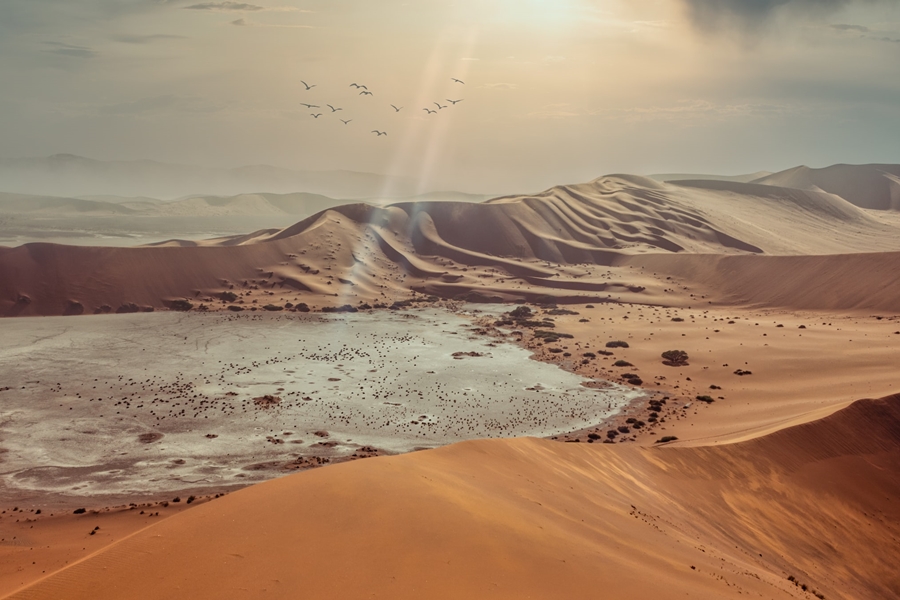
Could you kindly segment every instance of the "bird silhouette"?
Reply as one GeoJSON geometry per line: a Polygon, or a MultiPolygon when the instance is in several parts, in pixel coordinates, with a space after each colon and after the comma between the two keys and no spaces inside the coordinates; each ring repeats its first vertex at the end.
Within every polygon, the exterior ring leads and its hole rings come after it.
{"type": "Polygon", "coordinates": [[[354,87],[358,89],[363,89],[367,90],[368,89],[367,86],[363,85],[360,85],[356,83],[352,83],[349,87],[354,87]]]}
{"type": "Polygon", "coordinates": [[[455,78],[451,78],[452,81],[457,83],[465,85],[465,82],[461,80],[455,78]]]}
{"type": "Polygon", "coordinates": [[[342,108],[336,108],[329,104],[326,104],[326,107],[327,106],[331,109],[332,113],[343,110],[342,108]]]}
{"type": "Polygon", "coordinates": [[[317,119],[318,118],[323,115],[321,113],[317,114],[312,114],[311,112],[311,116],[312,116],[317,119]]]}
{"type": "Polygon", "coordinates": [[[427,108],[423,108],[423,110],[427,112],[429,114],[433,114],[438,112],[436,110],[432,110],[427,108]]]}
{"type": "Polygon", "coordinates": [[[301,80],[301,82],[305,87],[307,92],[313,88],[316,87],[317,84],[313,84],[313,85],[308,84],[304,81],[301,80]]]}
{"type": "Polygon", "coordinates": [[[366,95],[373,96],[373,93],[368,91],[363,91],[358,95],[366,95]]]}
{"type": "Polygon", "coordinates": [[[379,137],[383,135],[387,137],[387,133],[386,132],[382,132],[377,130],[373,130],[372,133],[376,133],[379,137]]]}
{"type": "Polygon", "coordinates": [[[454,105],[455,105],[458,103],[463,101],[464,99],[455,100],[447,99],[447,101],[454,105]]]}
{"type": "Polygon", "coordinates": [[[436,102],[433,103],[438,107],[439,110],[446,108],[447,108],[447,106],[443,106],[436,102]]]}
{"type": "Polygon", "coordinates": [[[390,106],[397,112],[399,113],[402,109],[404,107],[399,107],[399,108],[392,104],[390,106]]]}
{"type": "Polygon", "coordinates": [[[340,119],[342,123],[346,125],[350,123],[353,120],[346,120],[340,119]]]}
{"type": "Polygon", "coordinates": [[[316,108],[320,108],[319,107],[318,105],[313,105],[304,103],[300,103],[301,106],[304,106],[310,109],[316,108]]]}

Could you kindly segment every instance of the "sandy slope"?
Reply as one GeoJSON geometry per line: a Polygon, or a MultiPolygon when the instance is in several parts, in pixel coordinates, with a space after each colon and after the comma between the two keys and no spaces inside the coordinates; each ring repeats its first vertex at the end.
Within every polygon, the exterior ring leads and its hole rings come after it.
{"type": "Polygon", "coordinates": [[[682,304],[689,295],[668,293],[666,276],[677,275],[705,288],[715,287],[710,299],[807,308],[829,305],[836,308],[891,307],[900,305],[897,278],[890,275],[895,256],[756,258],[757,254],[799,255],[900,250],[896,224],[875,219],[846,201],[829,194],[730,182],[691,182],[668,185],[633,176],[609,176],[587,184],[555,188],[537,196],[500,198],[483,204],[443,202],[402,203],[383,208],[360,204],[343,206],[314,215],[283,231],[264,231],[197,244],[192,242],[152,248],[78,248],[36,243],[0,251],[0,315],[79,314],[131,304],[163,309],[173,299],[186,299],[216,307],[216,295],[237,288],[246,304],[297,301],[318,305],[384,301],[408,296],[410,289],[443,297],[529,299],[549,294],[561,302],[626,301],[682,304]],[[825,277],[839,268],[865,281],[879,281],[874,296],[861,288],[845,289],[825,277]],[[838,290],[833,303],[827,303],[822,288],[838,290]],[[741,276],[721,282],[722,273],[737,269],[741,276]],[[803,289],[790,284],[798,274],[808,279],[803,289]],[[650,265],[656,276],[629,267],[650,265]]]}
{"type": "Polygon", "coordinates": [[[866,209],[900,211],[900,165],[890,165],[872,164],[870,165],[835,165],[820,169],[815,169],[804,166],[794,168],[757,179],[755,183],[810,190],[820,190],[840,196],[856,206],[866,209]]]}
{"type": "Polygon", "coordinates": [[[813,590],[827,598],[894,598],[900,591],[896,567],[900,514],[900,397],[860,402],[830,417],[740,444],[703,448],[651,448],[556,443],[531,439],[469,442],[433,451],[375,459],[308,472],[249,488],[167,519],[27,589],[15,598],[291,598],[320,596],[382,598],[563,598],[586,596],[645,598],[812,598],[813,590]],[[811,589],[806,593],[787,580],[790,575],[811,589]]]}

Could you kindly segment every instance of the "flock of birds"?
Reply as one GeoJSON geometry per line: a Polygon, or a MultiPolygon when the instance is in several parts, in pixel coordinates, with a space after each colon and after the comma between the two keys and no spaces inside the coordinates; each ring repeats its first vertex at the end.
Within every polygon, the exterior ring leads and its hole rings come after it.
{"type": "MultiPolygon", "coordinates": [[[[429,115],[436,114],[440,111],[456,105],[464,100],[463,98],[455,100],[449,99],[444,100],[450,104],[443,105],[439,102],[432,102],[437,107],[433,109],[427,107],[421,109],[429,115]]],[[[370,91],[366,85],[362,85],[354,82],[349,85],[350,88],[354,88],[359,91],[359,96],[365,96],[374,97],[374,93],[370,91]]],[[[332,111],[328,114],[333,115],[345,109],[326,103],[325,106],[332,111]]],[[[321,109],[322,106],[308,103],[300,103],[300,105],[312,110],[321,109]]],[[[301,80],[300,82],[308,92],[317,87],[317,84],[310,84],[301,80]]],[[[375,129],[370,132],[379,137],[389,135],[386,131],[375,129]]],[[[390,106],[396,113],[400,113],[405,107],[390,104],[390,106]]],[[[325,112],[314,112],[309,115],[316,119],[323,116],[325,112]]],[[[465,82],[456,78],[451,78],[451,82],[465,86],[465,82]]],[[[353,122],[353,119],[339,119],[345,126],[353,122]]]]}

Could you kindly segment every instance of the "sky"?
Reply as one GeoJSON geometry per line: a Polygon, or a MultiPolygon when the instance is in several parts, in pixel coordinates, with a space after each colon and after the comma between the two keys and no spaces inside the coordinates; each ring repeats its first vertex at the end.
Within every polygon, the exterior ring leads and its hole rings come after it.
{"type": "Polygon", "coordinates": [[[589,180],[607,173],[742,173],[838,163],[900,163],[900,2],[894,0],[329,0],[1,0],[0,17],[0,156],[9,158],[69,153],[105,160],[145,159],[210,166],[261,164],[312,170],[344,169],[410,176],[423,190],[448,189],[488,193],[509,193],[589,180]],[[373,95],[362,95],[351,84],[365,85],[373,95]]]}

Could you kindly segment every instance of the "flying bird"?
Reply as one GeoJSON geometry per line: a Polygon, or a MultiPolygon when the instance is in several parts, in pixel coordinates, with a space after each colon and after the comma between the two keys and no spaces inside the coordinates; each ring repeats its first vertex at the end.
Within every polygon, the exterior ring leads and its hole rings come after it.
{"type": "Polygon", "coordinates": [[[363,85],[355,84],[357,83],[353,83],[348,87],[354,87],[358,89],[363,89],[367,90],[368,89],[367,86],[363,85]]]}
{"type": "Polygon", "coordinates": [[[378,137],[383,136],[381,135],[387,136],[387,134],[386,132],[382,132],[377,130],[374,130],[371,132],[377,134],[378,137]]]}
{"type": "Polygon", "coordinates": [[[318,105],[313,105],[304,103],[300,103],[300,105],[306,107],[310,109],[316,108],[320,108],[319,107],[318,105]]]}
{"type": "Polygon", "coordinates": [[[447,108],[447,106],[443,106],[436,102],[433,103],[438,107],[439,110],[446,108],[447,108]]]}
{"type": "Polygon", "coordinates": [[[353,120],[346,120],[340,119],[342,123],[346,125],[350,123],[353,120]]]}
{"type": "Polygon", "coordinates": [[[343,110],[342,108],[336,108],[329,104],[326,104],[326,107],[327,106],[331,109],[332,113],[343,110]]]}
{"type": "Polygon", "coordinates": [[[457,83],[465,85],[465,82],[461,80],[455,78],[451,78],[452,81],[457,83]]]}
{"type": "Polygon", "coordinates": [[[399,107],[399,108],[392,104],[390,106],[397,112],[399,113],[402,109],[404,107],[399,107]]]}
{"type": "Polygon", "coordinates": [[[447,99],[447,101],[454,105],[455,105],[458,103],[463,101],[465,99],[455,100],[447,99]]]}
{"type": "Polygon", "coordinates": [[[316,87],[317,84],[310,85],[306,83],[307,82],[301,80],[301,82],[305,87],[307,92],[313,88],[316,87]]]}
{"type": "Polygon", "coordinates": [[[438,112],[436,110],[432,110],[427,108],[423,108],[423,110],[427,112],[429,114],[433,114],[438,112]]]}
{"type": "Polygon", "coordinates": [[[323,115],[321,113],[317,114],[312,114],[311,112],[311,116],[312,116],[317,119],[318,118],[323,115]]]}
{"type": "Polygon", "coordinates": [[[358,95],[366,95],[373,96],[373,93],[368,91],[363,91],[358,95]]]}

